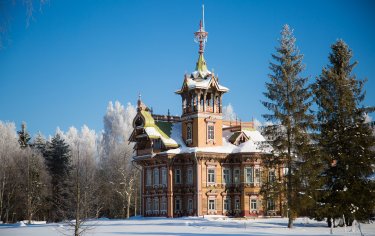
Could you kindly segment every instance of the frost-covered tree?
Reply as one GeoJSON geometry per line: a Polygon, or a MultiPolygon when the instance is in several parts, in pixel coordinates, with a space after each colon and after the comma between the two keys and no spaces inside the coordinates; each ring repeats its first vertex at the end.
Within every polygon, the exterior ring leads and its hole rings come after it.
{"type": "Polygon", "coordinates": [[[110,101],[104,119],[104,129],[102,142],[103,150],[101,165],[101,175],[103,176],[102,191],[103,202],[106,202],[106,210],[111,216],[118,217],[130,217],[131,199],[136,197],[134,193],[135,191],[135,186],[138,182],[138,171],[132,164],[133,148],[133,144],[128,141],[129,138],[133,129],[132,124],[134,118],[136,114],[136,108],[129,103],[126,108],[117,101],[114,104],[110,101]],[[114,199],[114,201],[110,201],[109,199],[114,199]]]}
{"type": "Polygon", "coordinates": [[[42,211],[43,204],[46,202],[46,198],[48,194],[48,189],[47,189],[49,177],[46,171],[42,154],[38,149],[32,149],[33,144],[30,145],[29,142],[31,138],[26,128],[26,123],[22,122],[21,130],[17,132],[19,137],[18,141],[22,150],[22,155],[24,158],[21,165],[25,171],[26,177],[24,182],[23,180],[20,184],[26,193],[25,199],[27,212],[26,215],[29,225],[34,216],[35,217],[38,212],[42,211]]]}
{"type": "Polygon", "coordinates": [[[272,113],[262,115],[266,120],[273,122],[273,125],[266,126],[264,132],[273,148],[273,154],[269,161],[269,165],[280,166],[285,165],[287,171],[284,179],[279,179],[280,184],[275,189],[281,192],[284,182],[286,191],[288,217],[289,215],[288,228],[292,227],[297,208],[295,204],[296,193],[299,189],[295,186],[298,182],[294,176],[297,170],[296,166],[298,162],[302,161],[308,152],[309,140],[308,130],[313,121],[313,116],[308,112],[311,105],[311,93],[309,88],[306,84],[308,79],[301,76],[304,66],[302,63],[303,56],[295,46],[296,39],[293,35],[293,31],[288,25],[284,25],[281,34],[280,45],[276,49],[276,54],[272,55],[274,62],[271,62],[269,67],[271,71],[269,77],[271,81],[266,83],[267,90],[264,94],[268,101],[262,101],[263,105],[272,113]]]}
{"type": "Polygon", "coordinates": [[[367,107],[362,104],[365,97],[364,87],[365,81],[357,80],[352,71],[358,62],[351,63],[352,51],[343,40],[339,40],[331,46],[332,51],[329,55],[329,64],[322,71],[315,84],[315,96],[318,107],[317,118],[318,132],[317,141],[319,148],[319,159],[323,164],[323,170],[319,177],[323,180],[322,190],[318,205],[317,218],[339,218],[343,217],[350,223],[354,219],[363,221],[368,220],[374,208],[375,202],[375,196],[374,181],[369,180],[370,176],[374,174],[375,156],[374,150],[375,140],[370,124],[366,120],[366,114],[374,111],[374,107],[367,107]]]}
{"type": "Polygon", "coordinates": [[[98,176],[97,175],[97,161],[98,153],[96,132],[94,130],[90,130],[85,124],[80,132],[74,127],[69,128],[68,132],[62,135],[69,146],[71,151],[72,163],[72,172],[70,180],[71,184],[70,193],[71,204],[70,215],[76,220],[71,223],[74,230],[74,235],[81,235],[91,227],[83,225],[88,218],[92,218],[96,216],[97,205],[99,204],[97,195],[99,186],[97,183],[98,176]]]}
{"type": "Polygon", "coordinates": [[[235,122],[237,120],[237,116],[232,105],[230,103],[226,106],[223,106],[222,110],[223,120],[226,120],[235,122]]]}

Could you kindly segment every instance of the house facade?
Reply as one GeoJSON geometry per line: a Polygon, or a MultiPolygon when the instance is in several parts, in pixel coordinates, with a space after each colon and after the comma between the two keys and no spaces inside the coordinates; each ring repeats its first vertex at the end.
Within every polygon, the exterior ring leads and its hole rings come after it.
{"type": "Polygon", "coordinates": [[[281,215],[285,204],[284,200],[281,195],[263,196],[260,191],[263,184],[270,183],[281,179],[285,169],[281,164],[275,168],[267,168],[263,163],[271,149],[265,144],[265,138],[254,127],[253,122],[228,121],[223,119],[222,112],[223,95],[230,90],[219,83],[219,78],[212,72],[208,70],[204,55],[204,48],[208,34],[204,28],[202,21],[199,28],[195,35],[196,40],[199,44],[199,53],[195,71],[184,76],[181,88],[174,93],[181,97],[182,111],[181,116],[160,115],[153,114],[139,97],[137,105],[137,114],[133,122],[133,132],[129,140],[135,143],[135,151],[134,162],[140,166],[142,170],[141,186],[142,198],[142,216],[164,216],[171,217],[213,215],[248,216],[281,215]]]}

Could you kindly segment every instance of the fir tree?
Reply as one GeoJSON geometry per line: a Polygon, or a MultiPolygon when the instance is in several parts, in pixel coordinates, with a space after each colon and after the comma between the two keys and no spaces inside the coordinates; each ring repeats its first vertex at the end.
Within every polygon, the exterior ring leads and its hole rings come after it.
{"type": "Polygon", "coordinates": [[[339,40],[331,46],[332,51],[329,56],[330,64],[323,68],[322,73],[314,85],[316,100],[318,106],[317,121],[318,129],[317,142],[319,146],[319,159],[324,166],[323,170],[320,176],[323,182],[320,198],[318,203],[317,218],[327,217],[331,219],[344,217],[350,224],[353,219],[364,221],[368,219],[374,208],[375,202],[374,182],[369,180],[369,176],[374,173],[372,167],[375,163],[373,147],[375,146],[375,140],[369,123],[365,123],[365,115],[374,111],[374,107],[364,107],[362,103],[366,95],[363,89],[365,81],[357,80],[352,71],[358,62],[351,63],[352,52],[344,41],[339,40]]]}
{"type": "Polygon", "coordinates": [[[293,227],[293,218],[296,213],[297,207],[294,203],[298,189],[295,184],[299,182],[295,177],[297,170],[297,163],[301,161],[308,154],[309,139],[308,130],[313,122],[313,117],[309,112],[311,94],[310,87],[306,85],[307,78],[302,78],[300,74],[304,69],[302,62],[303,56],[299,52],[295,45],[296,40],[289,26],[285,24],[281,33],[280,46],[276,49],[277,53],[272,55],[275,63],[271,62],[270,67],[272,73],[268,75],[272,82],[266,83],[267,90],[264,94],[269,101],[263,101],[264,106],[272,113],[263,115],[266,120],[272,121],[274,125],[266,126],[264,133],[268,138],[273,148],[273,157],[271,163],[276,163],[276,167],[281,167],[283,162],[285,167],[285,178],[281,180],[281,176],[277,177],[279,185],[275,189],[281,190],[280,194],[286,194],[287,200],[287,213],[289,218],[288,225],[289,228],[293,227]]]}
{"type": "Polygon", "coordinates": [[[24,121],[21,126],[21,131],[19,131],[17,132],[19,137],[19,141],[18,139],[21,148],[25,148],[29,146],[29,142],[31,138],[29,134],[26,129],[26,124],[24,121]]]}
{"type": "Polygon", "coordinates": [[[50,211],[50,216],[53,221],[61,220],[66,217],[67,209],[65,208],[69,205],[66,201],[68,197],[69,179],[71,168],[71,158],[69,146],[65,142],[58,133],[52,138],[51,142],[48,142],[44,154],[46,165],[48,170],[51,177],[51,181],[52,193],[50,211]]]}

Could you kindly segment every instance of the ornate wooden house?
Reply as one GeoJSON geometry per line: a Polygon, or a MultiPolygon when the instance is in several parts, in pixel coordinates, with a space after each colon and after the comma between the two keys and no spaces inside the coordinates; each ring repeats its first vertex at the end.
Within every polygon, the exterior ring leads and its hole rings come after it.
{"type": "Polygon", "coordinates": [[[204,48],[208,33],[204,30],[204,23],[201,22],[199,30],[195,34],[196,40],[199,44],[199,55],[195,71],[188,75],[184,76],[182,87],[175,93],[182,97],[182,116],[154,115],[139,97],[136,116],[133,123],[134,129],[129,141],[136,143],[134,160],[142,169],[142,215],[147,216],[161,216],[174,217],[192,215],[199,216],[211,214],[219,215],[242,216],[280,215],[284,204],[282,197],[265,197],[260,194],[260,189],[262,184],[276,181],[283,173],[283,166],[273,169],[267,169],[262,163],[268,151],[261,145],[265,140],[259,131],[255,130],[252,122],[226,121],[222,119],[222,97],[229,89],[221,85],[217,76],[208,70],[204,56],[204,48]]]}

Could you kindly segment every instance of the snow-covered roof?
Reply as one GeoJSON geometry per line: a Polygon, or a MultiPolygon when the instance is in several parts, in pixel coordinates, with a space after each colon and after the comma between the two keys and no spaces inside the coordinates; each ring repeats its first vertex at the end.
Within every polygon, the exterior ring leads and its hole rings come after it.
{"type": "Polygon", "coordinates": [[[226,87],[219,84],[214,76],[208,76],[204,78],[185,77],[185,82],[181,90],[176,91],[176,93],[180,93],[184,90],[185,86],[189,89],[187,90],[198,89],[209,89],[212,85],[217,87],[218,91],[225,92],[229,91],[230,90],[226,87]]]}
{"type": "Polygon", "coordinates": [[[172,127],[171,133],[170,137],[174,140],[179,144],[179,148],[170,149],[165,153],[172,153],[176,154],[183,153],[204,152],[227,153],[227,154],[234,153],[242,153],[246,152],[257,153],[266,153],[270,151],[269,148],[265,149],[261,146],[261,142],[265,140],[263,136],[257,131],[249,131],[248,133],[251,138],[247,141],[237,146],[229,142],[228,140],[231,135],[231,132],[227,130],[223,132],[223,146],[207,147],[187,147],[184,142],[182,138],[181,129],[181,123],[174,123],[172,127]]]}

